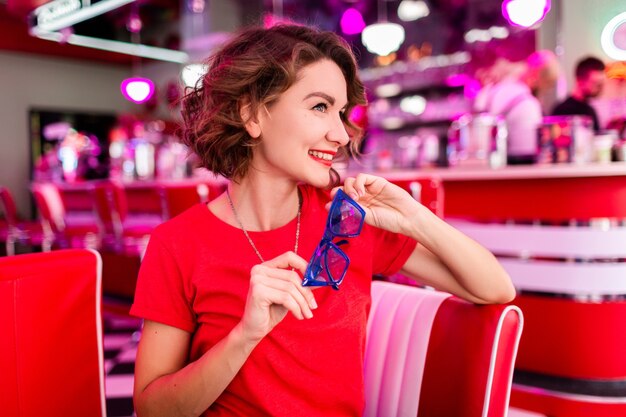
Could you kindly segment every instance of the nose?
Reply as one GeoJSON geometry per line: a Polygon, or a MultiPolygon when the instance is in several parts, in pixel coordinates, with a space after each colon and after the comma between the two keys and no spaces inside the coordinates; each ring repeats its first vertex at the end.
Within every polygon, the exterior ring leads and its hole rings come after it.
{"type": "Polygon", "coordinates": [[[328,141],[336,142],[340,144],[340,146],[344,146],[348,144],[350,139],[345,126],[344,122],[339,115],[335,118],[333,118],[333,122],[328,131],[326,137],[328,141]]]}

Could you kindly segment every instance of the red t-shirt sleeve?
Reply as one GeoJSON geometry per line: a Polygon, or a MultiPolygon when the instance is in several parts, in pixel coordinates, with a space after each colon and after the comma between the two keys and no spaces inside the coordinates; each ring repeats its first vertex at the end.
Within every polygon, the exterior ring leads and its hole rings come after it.
{"type": "Polygon", "coordinates": [[[399,234],[386,231],[373,227],[371,227],[374,237],[374,241],[373,273],[387,276],[397,273],[405,263],[417,245],[417,241],[406,236],[399,234]]]}
{"type": "Polygon", "coordinates": [[[190,332],[194,331],[196,327],[195,315],[192,310],[190,301],[192,297],[181,272],[177,260],[159,238],[159,234],[155,231],[152,235],[140,268],[135,294],[134,302],[130,311],[131,315],[158,322],[190,332]]]}

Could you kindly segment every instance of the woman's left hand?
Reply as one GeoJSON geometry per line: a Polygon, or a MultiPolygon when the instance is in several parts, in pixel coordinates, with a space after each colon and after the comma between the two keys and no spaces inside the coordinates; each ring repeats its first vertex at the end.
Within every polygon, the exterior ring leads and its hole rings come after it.
{"type": "MultiPolygon", "coordinates": [[[[339,187],[359,204],[366,211],[365,222],[379,228],[393,232],[406,234],[414,220],[415,215],[421,206],[407,191],[381,177],[361,173],[354,177],[349,177],[345,179],[343,187],[339,187]]],[[[330,193],[334,196],[336,189],[330,193]]]]}

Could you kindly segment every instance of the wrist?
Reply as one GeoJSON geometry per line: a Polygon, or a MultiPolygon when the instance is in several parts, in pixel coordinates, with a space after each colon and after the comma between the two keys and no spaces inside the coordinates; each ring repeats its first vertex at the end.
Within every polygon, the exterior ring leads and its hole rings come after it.
{"type": "Polygon", "coordinates": [[[239,322],[232,330],[228,336],[232,343],[240,350],[245,354],[249,355],[256,346],[263,338],[252,337],[245,331],[243,323],[239,322]]]}

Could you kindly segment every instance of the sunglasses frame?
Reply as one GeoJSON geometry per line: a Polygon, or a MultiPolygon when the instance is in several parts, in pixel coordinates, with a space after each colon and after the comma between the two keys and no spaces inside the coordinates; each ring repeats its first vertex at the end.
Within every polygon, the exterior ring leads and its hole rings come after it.
{"type": "Polygon", "coordinates": [[[339,290],[339,286],[343,280],[346,274],[350,263],[350,258],[338,246],[347,243],[345,239],[337,243],[332,242],[336,238],[356,237],[361,233],[364,222],[365,212],[356,202],[339,188],[333,199],[327,218],[324,234],[320,242],[317,246],[310,260],[304,275],[302,286],[331,286],[334,290],[339,290]],[[336,234],[333,230],[332,223],[344,203],[346,203],[359,212],[361,216],[360,223],[356,232],[348,234],[336,234]],[[332,250],[344,259],[346,263],[344,270],[339,279],[333,277],[328,267],[327,256],[330,250],[332,250]],[[324,268],[328,277],[328,281],[316,279],[322,271],[324,268]]]}

